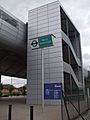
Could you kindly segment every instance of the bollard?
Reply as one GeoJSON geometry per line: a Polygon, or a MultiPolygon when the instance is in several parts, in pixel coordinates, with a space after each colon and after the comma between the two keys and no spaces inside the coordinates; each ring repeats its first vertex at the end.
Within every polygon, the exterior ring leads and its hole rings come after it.
{"type": "Polygon", "coordinates": [[[8,114],[8,120],[11,120],[11,116],[12,110],[12,105],[9,105],[8,114]]]}
{"type": "Polygon", "coordinates": [[[30,120],[33,120],[33,106],[30,106],[30,120]]]}

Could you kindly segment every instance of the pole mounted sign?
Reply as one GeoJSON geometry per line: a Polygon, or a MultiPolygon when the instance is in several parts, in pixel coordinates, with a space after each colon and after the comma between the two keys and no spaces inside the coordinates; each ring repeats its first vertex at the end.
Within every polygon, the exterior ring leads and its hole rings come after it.
{"type": "Polygon", "coordinates": [[[56,37],[52,34],[48,34],[50,35],[47,35],[35,38],[30,39],[30,45],[32,50],[37,49],[41,49],[42,63],[41,62],[42,66],[42,107],[44,110],[44,100],[47,99],[55,99],[53,100],[57,99],[61,99],[61,91],[60,93],[61,88],[61,84],[56,83],[54,84],[55,83],[51,84],[52,83],[45,84],[44,81],[44,73],[45,75],[44,70],[44,49],[42,48],[53,46],[54,37],[55,39],[56,37]]]}
{"type": "Polygon", "coordinates": [[[47,100],[60,100],[62,97],[62,83],[45,83],[44,86],[44,99],[47,100]]]}
{"type": "Polygon", "coordinates": [[[41,36],[41,37],[31,39],[30,42],[31,48],[34,49],[42,48],[46,47],[53,46],[53,41],[54,37],[51,33],[50,35],[41,36]]]}

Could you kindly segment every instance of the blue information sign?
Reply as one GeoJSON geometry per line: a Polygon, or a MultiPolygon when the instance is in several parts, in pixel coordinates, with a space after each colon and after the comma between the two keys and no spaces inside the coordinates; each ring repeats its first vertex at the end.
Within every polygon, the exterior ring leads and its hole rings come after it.
{"type": "Polygon", "coordinates": [[[62,98],[62,83],[45,83],[44,86],[44,99],[49,100],[50,99],[54,100],[58,100],[62,98]]]}

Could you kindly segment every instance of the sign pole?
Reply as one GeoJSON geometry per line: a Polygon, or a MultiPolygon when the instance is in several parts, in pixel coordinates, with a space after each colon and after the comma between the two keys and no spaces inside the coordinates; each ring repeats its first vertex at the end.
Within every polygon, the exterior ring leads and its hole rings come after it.
{"type": "Polygon", "coordinates": [[[42,47],[41,51],[42,59],[42,112],[44,109],[44,51],[42,47]]]}

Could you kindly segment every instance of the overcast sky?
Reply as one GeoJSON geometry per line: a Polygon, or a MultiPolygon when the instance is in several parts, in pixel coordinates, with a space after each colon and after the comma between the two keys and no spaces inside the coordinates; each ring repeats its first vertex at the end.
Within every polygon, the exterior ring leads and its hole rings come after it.
{"type": "MultiPolygon", "coordinates": [[[[61,3],[64,8],[73,22],[75,26],[76,26],[79,31],[81,35],[82,51],[83,60],[84,66],[85,68],[89,68],[90,70],[90,0],[60,0],[61,3]]],[[[54,1],[55,0],[0,0],[0,5],[6,9],[20,19],[24,22],[27,22],[28,12],[28,10],[32,9],[41,5],[54,1]]]]}

